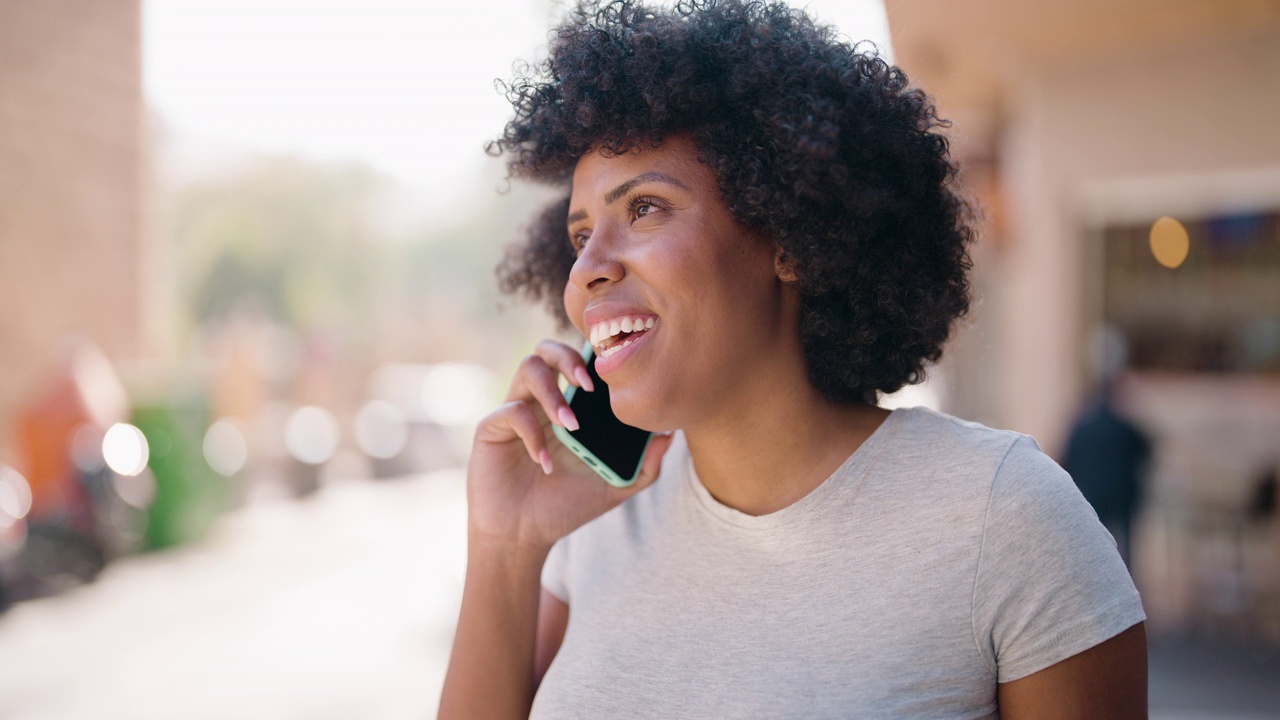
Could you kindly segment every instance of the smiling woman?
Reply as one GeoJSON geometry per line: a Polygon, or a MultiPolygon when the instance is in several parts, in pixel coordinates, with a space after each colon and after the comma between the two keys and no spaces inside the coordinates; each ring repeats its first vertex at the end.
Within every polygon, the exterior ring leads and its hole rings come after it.
{"type": "Polygon", "coordinates": [[[480,423],[468,471],[471,542],[463,604],[441,707],[441,717],[1141,717],[1146,713],[1143,608],[1113,543],[1065,473],[1028,438],[919,408],[888,412],[875,404],[881,395],[920,380],[969,303],[969,216],[929,99],[874,53],[839,42],[832,30],[781,4],[706,0],[657,9],[630,2],[584,3],[556,33],[549,61],[509,87],[516,115],[491,150],[509,155],[512,175],[559,185],[568,196],[545,211],[499,269],[504,288],[542,299],[593,344],[614,412],[626,422],[658,433],[634,486],[617,490],[600,481],[546,433],[548,424],[577,427],[556,377],[592,391],[582,358],[566,344],[545,340],[519,367],[505,404],[480,423]]]}
{"type": "Polygon", "coordinates": [[[596,343],[596,370],[610,386],[613,410],[624,422],[651,430],[692,432],[701,422],[720,422],[704,415],[713,408],[720,414],[751,410],[760,390],[744,387],[741,378],[777,383],[804,376],[798,329],[798,305],[783,292],[774,271],[775,245],[736,222],[721,199],[714,172],[697,160],[697,148],[688,134],[676,134],[657,147],[616,156],[590,152],[578,162],[573,177],[568,232],[577,254],[562,295],[565,312],[583,335],[615,318],[642,317],[655,323],[616,352],[620,337],[615,334],[596,343]],[[779,362],[783,357],[798,361],[790,368],[779,362]]]}

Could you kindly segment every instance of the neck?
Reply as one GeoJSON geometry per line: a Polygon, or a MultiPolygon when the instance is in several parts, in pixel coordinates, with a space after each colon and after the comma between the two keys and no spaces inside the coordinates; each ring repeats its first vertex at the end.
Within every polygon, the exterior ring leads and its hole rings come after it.
{"type": "Polygon", "coordinates": [[[741,382],[738,387],[753,388],[721,406],[716,414],[684,429],[692,459],[703,485],[721,503],[750,515],[763,515],[785,508],[810,493],[836,470],[881,424],[890,411],[862,404],[845,405],[828,402],[808,381],[805,373],[791,371],[780,374],[791,382],[741,382]]]}

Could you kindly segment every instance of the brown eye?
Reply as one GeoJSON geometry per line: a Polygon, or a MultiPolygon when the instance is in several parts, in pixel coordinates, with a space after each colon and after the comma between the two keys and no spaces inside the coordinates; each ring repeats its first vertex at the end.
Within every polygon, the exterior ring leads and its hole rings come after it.
{"type": "Polygon", "coordinates": [[[629,208],[630,215],[632,223],[642,217],[648,216],[660,209],[657,202],[653,198],[641,196],[629,202],[629,208]]]}

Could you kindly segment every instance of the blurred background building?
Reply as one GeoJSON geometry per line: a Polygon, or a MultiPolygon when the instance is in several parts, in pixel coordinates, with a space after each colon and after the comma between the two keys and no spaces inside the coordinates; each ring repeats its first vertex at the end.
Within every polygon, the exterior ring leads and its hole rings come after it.
{"type": "Polygon", "coordinates": [[[98,2],[59,0],[46,3],[4,2],[0,9],[0,279],[0,417],[0,452],[11,453],[14,416],[21,402],[57,363],[69,335],[89,337],[115,359],[135,359],[143,354],[148,289],[155,279],[147,274],[150,251],[144,216],[149,191],[141,60],[141,10],[138,0],[98,2]]]}
{"type": "Polygon", "coordinates": [[[1156,441],[1143,515],[1135,532],[1135,567],[1156,630],[1223,625],[1280,640],[1280,552],[1275,531],[1274,477],[1280,458],[1280,145],[1271,126],[1280,106],[1280,5],[1266,0],[1053,2],[915,0],[885,3],[898,64],[934,96],[941,115],[952,120],[953,149],[986,215],[976,255],[978,305],[943,366],[947,407],[956,414],[1033,434],[1049,453],[1061,458],[1072,422],[1109,374],[1118,374],[1117,403],[1156,441]]]}
{"type": "MultiPolygon", "coordinates": [[[[496,401],[516,361],[555,327],[539,309],[496,298],[491,268],[546,191],[503,184],[501,163],[482,154],[509,111],[491,80],[510,76],[514,59],[535,57],[560,7],[549,0],[474,0],[464,3],[316,0],[0,0],[0,712],[3,718],[124,717],[221,717],[253,706],[257,717],[417,717],[434,706],[460,591],[465,519],[460,480],[472,423],[496,401]],[[237,690],[211,694],[204,680],[215,675],[237,690]]],[[[928,383],[884,402],[926,403],[963,417],[1028,433],[1064,463],[1072,430],[1104,397],[1152,444],[1131,538],[1133,567],[1156,639],[1190,638],[1190,650],[1153,656],[1153,707],[1201,718],[1203,707],[1251,707],[1249,717],[1277,717],[1280,698],[1249,685],[1195,685],[1211,665],[1245,678],[1275,669],[1280,639],[1280,545],[1275,496],[1280,453],[1280,143],[1270,128],[1280,113],[1280,5],[1272,0],[1021,2],[1013,0],[817,0],[804,6],[854,39],[873,38],[938,104],[967,188],[981,206],[973,311],[928,383]]]]}

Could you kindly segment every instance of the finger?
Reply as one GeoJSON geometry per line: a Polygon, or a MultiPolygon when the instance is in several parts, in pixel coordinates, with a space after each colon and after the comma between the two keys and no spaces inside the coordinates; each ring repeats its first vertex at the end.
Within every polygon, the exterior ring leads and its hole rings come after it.
{"type": "Polygon", "coordinates": [[[556,372],[538,355],[530,355],[522,361],[517,371],[517,381],[513,382],[513,394],[518,394],[510,400],[536,403],[553,423],[571,430],[578,430],[578,421],[558,385],[556,372]]]}
{"type": "Polygon", "coordinates": [[[579,351],[563,343],[551,340],[543,340],[535,348],[535,354],[543,358],[545,362],[556,370],[574,385],[588,391],[594,391],[594,384],[591,379],[585,363],[579,351]]]}
{"type": "Polygon", "coordinates": [[[632,493],[638,492],[656,481],[660,473],[663,458],[673,442],[673,434],[669,433],[655,435],[649,443],[641,470],[636,482],[627,491],[632,493]]]}
{"type": "Polygon", "coordinates": [[[489,415],[478,428],[477,439],[482,442],[497,443],[509,442],[514,439],[520,439],[531,460],[542,467],[545,473],[550,474],[553,468],[550,457],[545,432],[532,406],[523,401],[514,401],[505,404],[489,415]]]}

